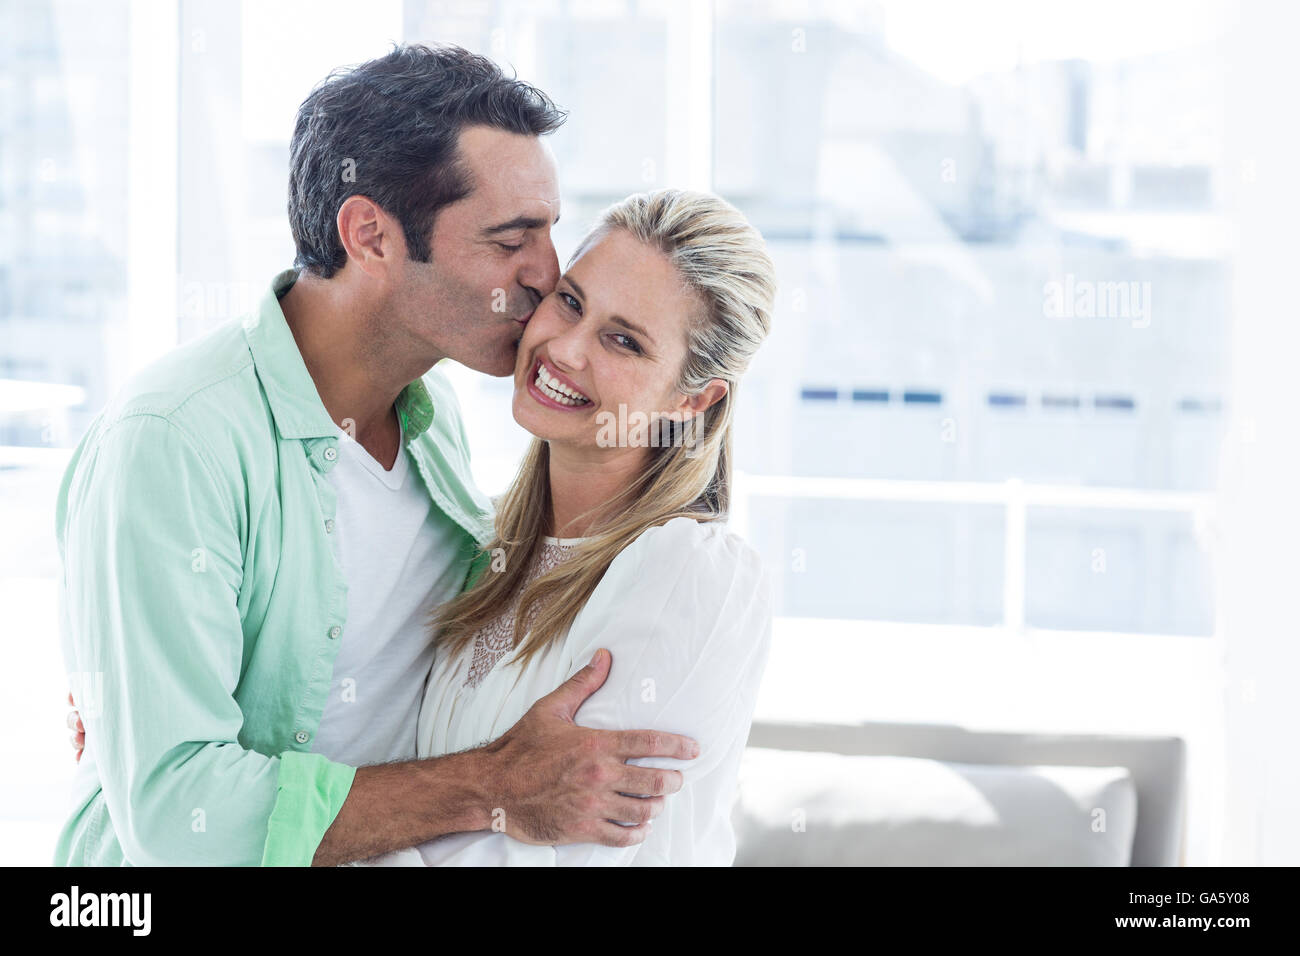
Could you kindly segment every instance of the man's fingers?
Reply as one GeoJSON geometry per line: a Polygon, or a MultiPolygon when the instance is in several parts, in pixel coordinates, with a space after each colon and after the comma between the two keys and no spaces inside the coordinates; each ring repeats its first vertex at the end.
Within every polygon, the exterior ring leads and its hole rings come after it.
{"type": "Polygon", "coordinates": [[[553,710],[563,714],[567,719],[571,720],[584,701],[602,685],[608,675],[611,657],[605,649],[598,649],[589,664],[580,670],[545,698],[553,710]]]}
{"type": "Polygon", "coordinates": [[[618,731],[619,738],[616,744],[618,755],[624,759],[647,757],[666,757],[682,759],[693,759],[699,756],[699,746],[692,738],[664,732],[646,730],[618,731]]]}
{"type": "Polygon", "coordinates": [[[614,785],[614,789],[621,793],[650,796],[661,796],[674,794],[681,790],[684,780],[681,772],[669,769],[645,768],[632,765],[623,765],[622,775],[614,785]]]}
{"type": "Polygon", "coordinates": [[[665,805],[666,797],[641,797],[618,794],[609,818],[625,824],[634,824],[638,825],[649,822],[661,813],[665,805]]]}
{"type": "Polygon", "coordinates": [[[84,731],[78,711],[73,710],[68,712],[66,719],[66,724],[69,729],[80,731],[84,731]]]}
{"type": "Polygon", "coordinates": [[[607,821],[603,821],[597,826],[595,842],[605,846],[616,847],[626,847],[641,844],[648,835],[652,824],[647,823],[634,826],[623,826],[617,823],[607,821]]]}

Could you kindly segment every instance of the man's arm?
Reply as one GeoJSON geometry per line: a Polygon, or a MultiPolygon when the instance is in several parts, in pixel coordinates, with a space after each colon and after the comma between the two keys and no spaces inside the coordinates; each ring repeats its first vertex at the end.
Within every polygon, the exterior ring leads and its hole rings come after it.
{"type": "Polygon", "coordinates": [[[196,440],[161,415],[136,414],[110,425],[88,448],[61,485],[58,510],[67,664],[113,832],[127,860],[135,865],[258,865],[270,844],[285,858],[307,862],[345,797],[355,769],[315,754],[293,751],[269,755],[246,749],[237,741],[245,718],[233,694],[241,675],[244,642],[237,602],[243,574],[239,524],[230,489],[221,486],[220,469],[202,452],[196,440]]]}
{"type": "Polygon", "coordinates": [[[474,782],[477,771],[474,751],[425,760],[359,767],[345,801],[317,847],[311,866],[333,866],[365,859],[451,833],[484,829],[490,824],[490,816],[482,810],[482,800],[474,782]]]}
{"type": "MultiPolygon", "coordinates": [[[[452,833],[488,830],[498,806],[516,826],[519,840],[551,844],[592,842],[622,848],[642,842],[647,834],[645,823],[662,812],[665,796],[680,791],[684,779],[678,770],[655,771],[623,764],[631,756],[660,756],[690,759],[700,751],[691,739],[671,734],[590,730],[572,725],[572,715],[604,682],[612,662],[606,651],[540,702],[506,735],[486,747],[436,758],[358,768],[342,805],[315,850],[312,866],[331,866],[366,859],[452,833]],[[637,827],[609,824],[610,818],[638,822],[637,827]],[[659,794],[649,798],[626,798],[623,793],[659,794]]],[[[290,800],[277,803],[275,812],[286,815],[284,828],[272,827],[266,850],[267,861],[287,861],[295,854],[293,844],[302,842],[294,832],[310,814],[290,800]],[[287,838],[288,846],[276,845],[287,838]]],[[[73,742],[79,761],[85,735],[79,732],[73,742]]],[[[81,725],[75,708],[68,725],[81,725]]]]}
{"type": "Polygon", "coordinates": [[[689,738],[658,732],[595,730],[577,726],[572,720],[581,704],[605,682],[612,658],[602,650],[590,663],[548,696],[540,699],[506,734],[484,747],[431,759],[359,768],[342,807],[317,849],[312,865],[327,866],[350,862],[417,845],[450,833],[485,830],[503,813],[509,835],[534,844],[595,843],[624,848],[644,841],[648,822],[662,811],[665,797],[681,789],[681,771],[631,766],[625,760],[652,756],[694,759],[699,747],[689,738]],[[635,821],[636,826],[619,826],[610,820],[635,821]],[[626,797],[625,793],[648,794],[648,798],[626,797]]]}

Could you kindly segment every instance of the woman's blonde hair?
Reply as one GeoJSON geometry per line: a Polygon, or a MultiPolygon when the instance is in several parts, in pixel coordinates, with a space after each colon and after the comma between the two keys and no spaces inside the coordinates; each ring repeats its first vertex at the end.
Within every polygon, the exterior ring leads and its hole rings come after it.
{"type": "MultiPolygon", "coordinates": [[[[739,380],[770,329],[776,286],[774,267],[761,236],[732,204],[709,193],[667,189],[633,195],[605,209],[570,260],[570,265],[604,236],[621,229],[667,257],[704,307],[688,318],[687,351],[675,389],[686,395],[698,394],[715,378],[727,383],[727,393],[692,422],[662,422],[671,433],[660,442],[653,438],[647,466],[622,492],[583,514],[605,510],[565,561],[524,588],[514,618],[515,658],[524,662],[566,632],[616,556],[646,530],[683,515],[707,522],[728,518],[732,464],[732,426],[739,380]],[[529,608],[537,607],[536,619],[527,627],[529,608]],[[683,442],[683,430],[690,428],[690,442],[683,442]]],[[[550,511],[549,443],[534,437],[509,488],[497,504],[494,540],[477,551],[466,590],[436,610],[430,619],[440,653],[458,654],[480,628],[495,620],[523,586],[528,569],[539,554],[550,511]]]]}

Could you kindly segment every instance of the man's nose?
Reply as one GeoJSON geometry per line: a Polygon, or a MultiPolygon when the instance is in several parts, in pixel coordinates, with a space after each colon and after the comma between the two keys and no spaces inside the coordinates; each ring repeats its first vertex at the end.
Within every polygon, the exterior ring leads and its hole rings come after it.
{"type": "Polygon", "coordinates": [[[538,301],[553,292],[558,282],[560,271],[555,248],[548,235],[545,240],[536,244],[533,255],[525,265],[519,277],[520,283],[532,291],[538,301]]]}

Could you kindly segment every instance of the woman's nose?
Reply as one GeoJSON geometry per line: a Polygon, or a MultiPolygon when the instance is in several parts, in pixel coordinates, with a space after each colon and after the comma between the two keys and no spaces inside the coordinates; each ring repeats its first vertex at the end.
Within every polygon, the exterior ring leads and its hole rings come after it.
{"type": "Polygon", "coordinates": [[[586,365],[587,333],[583,322],[577,322],[572,324],[551,340],[547,350],[553,361],[569,370],[582,370],[586,365]]]}

